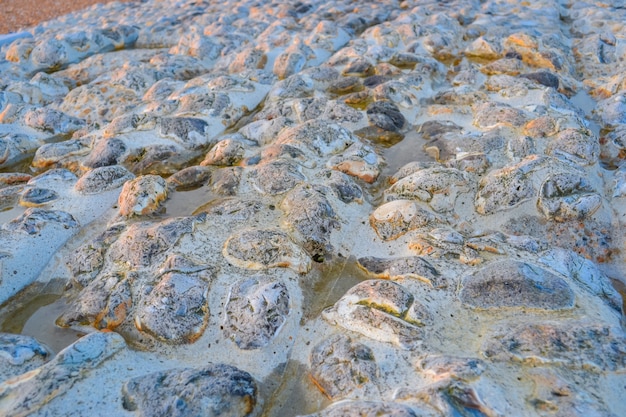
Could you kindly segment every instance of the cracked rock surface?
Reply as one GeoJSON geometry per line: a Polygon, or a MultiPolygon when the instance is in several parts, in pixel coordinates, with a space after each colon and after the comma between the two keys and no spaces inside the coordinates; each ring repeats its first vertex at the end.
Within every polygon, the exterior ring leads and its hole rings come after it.
{"type": "Polygon", "coordinates": [[[623,416],[626,357],[624,302],[626,275],[626,10],[621,2],[546,0],[527,2],[505,0],[263,1],[149,0],[96,6],[31,28],[0,45],[0,414],[10,416],[412,416],[623,416]]]}

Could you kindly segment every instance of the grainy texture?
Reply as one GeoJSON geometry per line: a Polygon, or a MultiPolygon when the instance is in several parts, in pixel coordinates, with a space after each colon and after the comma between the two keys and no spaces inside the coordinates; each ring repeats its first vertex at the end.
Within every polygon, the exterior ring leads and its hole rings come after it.
{"type": "MultiPolygon", "coordinates": [[[[108,0],[76,0],[72,1],[58,0],[0,0],[0,34],[16,32],[21,29],[35,25],[41,22],[61,16],[71,12],[77,11],[99,3],[108,3],[112,1],[108,0]]],[[[126,2],[141,1],[139,0],[117,0],[123,3],[126,2]]]]}

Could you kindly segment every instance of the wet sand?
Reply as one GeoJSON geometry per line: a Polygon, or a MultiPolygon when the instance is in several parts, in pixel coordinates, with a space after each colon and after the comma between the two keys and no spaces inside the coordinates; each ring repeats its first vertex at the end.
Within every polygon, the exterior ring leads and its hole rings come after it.
{"type": "MultiPolygon", "coordinates": [[[[44,21],[52,19],[74,11],[83,9],[98,3],[107,3],[111,1],[103,0],[77,0],[69,2],[64,0],[0,0],[0,34],[4,34],[19,31],[20,29],[32,26],[44,21]]],[[[119,0],[122,2],[139,1],[137,0],[119,0]]]]}

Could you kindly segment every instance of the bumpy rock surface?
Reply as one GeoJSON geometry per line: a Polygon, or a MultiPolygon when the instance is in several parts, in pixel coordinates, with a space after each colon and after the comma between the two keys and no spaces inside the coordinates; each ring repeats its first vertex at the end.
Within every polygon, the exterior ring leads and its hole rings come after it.
{"type": "Polygon", "coordinates": [[[65,416],[86,415],[353,416],[624,416],[626,343],[622,298],[626,276],[626,65],[624,61],[626,9],[621,1],[389,0],[370,2],[311,0],[291,2],[150,0],[102,5],[51,21],[0,41],[0,381],[0,415],[65,416]]]}

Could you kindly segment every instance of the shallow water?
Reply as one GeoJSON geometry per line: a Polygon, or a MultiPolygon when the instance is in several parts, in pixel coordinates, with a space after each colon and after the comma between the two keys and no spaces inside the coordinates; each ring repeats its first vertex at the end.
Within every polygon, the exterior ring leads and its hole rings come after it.
{"type": "Polygon", "coordinates": [[[63,328],[56,326],[55,321],[61,314],[67,306],[65,299],[57,294],[38,294],[8,316],[0,326],[0,331],[17,334],[22,334],[34,337],[40,342],[51,348],[54,352],[58,352],[73,343],[86,334],[75,330],[63,328]]]}

